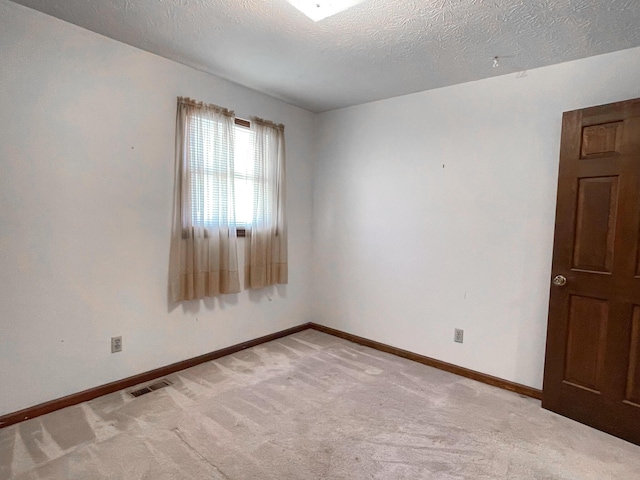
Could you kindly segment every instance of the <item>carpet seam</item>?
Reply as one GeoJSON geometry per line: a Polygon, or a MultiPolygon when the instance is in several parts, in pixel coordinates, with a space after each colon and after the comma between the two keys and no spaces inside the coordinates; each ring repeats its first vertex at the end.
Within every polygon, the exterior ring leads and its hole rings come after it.
{"type": "Polygon", "coordinates": [[[232,480],[225,473],[220,470],[217,466],[212,463],[186,440],[180,431],[179,426],[171,430],[186,447],[200,458],[204,463],[208,465],[216,472],[226,480],[232,480]]]}

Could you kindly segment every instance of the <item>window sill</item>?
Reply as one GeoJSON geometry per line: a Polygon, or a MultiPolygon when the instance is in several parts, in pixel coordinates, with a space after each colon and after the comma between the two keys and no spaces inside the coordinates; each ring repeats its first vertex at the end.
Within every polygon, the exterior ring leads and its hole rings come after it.
{"type": "MultiPolygon", "coordinates": [[[[243,227],[241,228],[237,228],[236,231],[236,236],[239,237],[243,237],[241,238],[247,237],[246,229],[243,227]]],[[[184,229],[182,231],[182,238],[185,239],[189,237],[188,232],[188,230],[184,229]]],[[[208,234],[206,230],[205,230],[204,234],[205,238],[208,238],[208,234]]]]}

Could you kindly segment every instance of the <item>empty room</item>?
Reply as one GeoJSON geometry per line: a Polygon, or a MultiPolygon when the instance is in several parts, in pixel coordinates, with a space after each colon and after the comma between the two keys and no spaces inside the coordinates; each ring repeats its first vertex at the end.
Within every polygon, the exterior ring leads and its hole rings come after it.
{"type": "Polygon", "coordinates": [[[0,0],[0,479],[210,479],[217,480],[406,479],[640,479],[640,4],[637,0],[0,0]]]}

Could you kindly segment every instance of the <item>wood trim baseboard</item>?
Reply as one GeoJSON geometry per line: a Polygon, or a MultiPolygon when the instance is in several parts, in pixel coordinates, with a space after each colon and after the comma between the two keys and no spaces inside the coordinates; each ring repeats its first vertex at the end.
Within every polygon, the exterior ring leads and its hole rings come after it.
{"type": "Polygon", "coordinates": [[[325,333],[377,350],[395,355],[401,357],[461,376],[536,399],[542,400],[542,391],[528,386],[512,382],[506,380],[435,359],[381,343],[318,324],[310,323],[309,327],[315,330],[325,333]]]}
{"type": "Polygon", "coordinates": [[[89,400],[143,383],[225,356],[308,329],[310,325],[306,323],[301,325],[228,347],[209,353],[119,380],[31,407],[15,412],[0,416],[0,429],[5,427],[64,408],[78,404],[89,400]]]}
{"type": "Polygon", "coordinates": [[[0,429],[14,424],[90,400],[108,394],[140,384],[225,356],[305,330],[312,329],[356,343],[367,347],[411,360],[429,366],[536,399],[542,399],[542,391],[537,389],[505,380],[428,357],[351,334],[335,329],[310,322],[252,340],[146,372],[47,402],[15,412],[0,416],[0,429]]]}

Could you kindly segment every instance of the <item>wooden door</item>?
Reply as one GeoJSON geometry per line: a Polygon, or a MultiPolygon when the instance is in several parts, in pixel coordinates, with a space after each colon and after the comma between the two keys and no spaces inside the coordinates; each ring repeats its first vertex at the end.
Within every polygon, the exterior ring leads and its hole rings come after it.
{"type": "Polygon", "coordinates": [[[563,121],[548,329],[543,392],[543,407],[640,445],[640,109],[640,99],[564,113],[563,121]]]}

